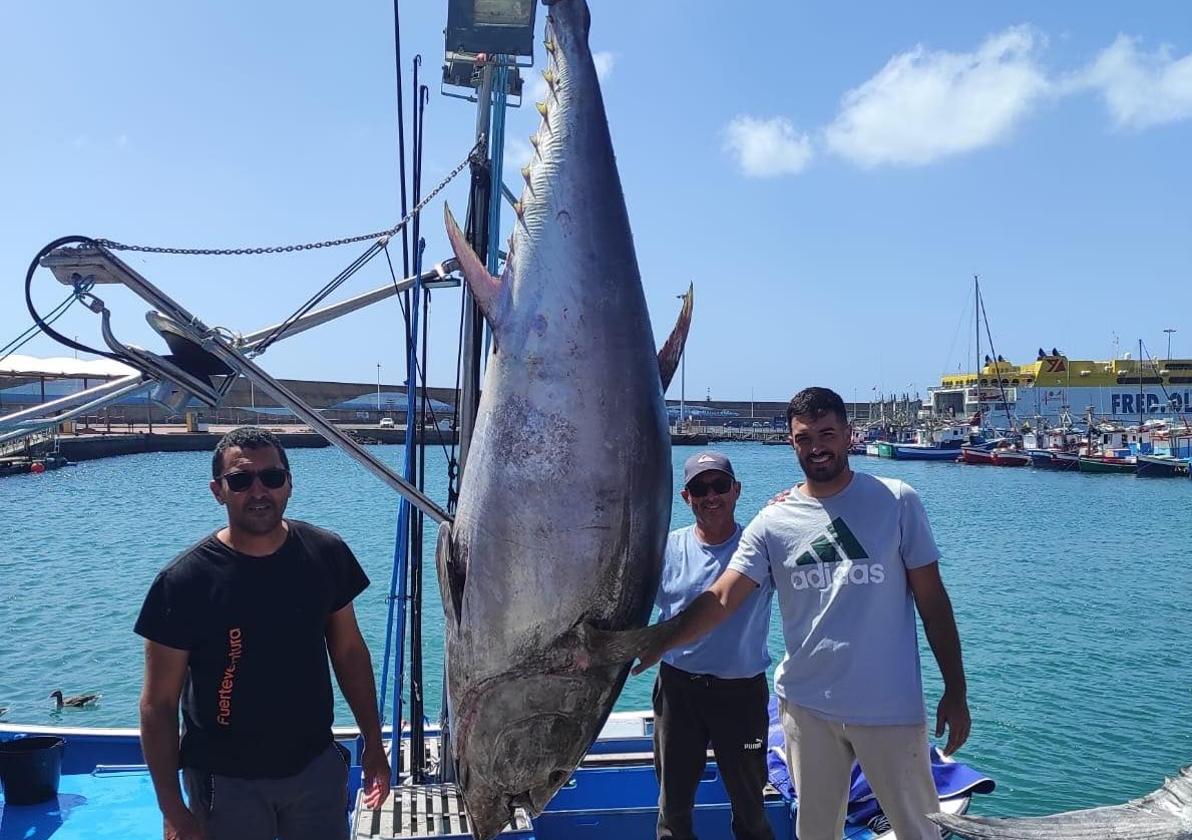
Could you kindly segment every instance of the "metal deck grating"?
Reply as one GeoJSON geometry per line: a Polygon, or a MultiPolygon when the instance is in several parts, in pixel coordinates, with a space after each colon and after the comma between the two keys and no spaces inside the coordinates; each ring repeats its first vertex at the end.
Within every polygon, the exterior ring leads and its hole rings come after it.
{"type": "MultiPolygon", "coordinates": [[[[353,837],[368,840],[427,838],[470,837],[470,828],[462,798],[454,784],[435,784],[431,785],[402,785],[393,789],[389,798],[379,810],[364,809],[362,799],[358,799],[353,837]]],[[[532,825],[528,814],[520,808],[515,811],[514,823],[501,833],[531,832],[532,825]]]]}

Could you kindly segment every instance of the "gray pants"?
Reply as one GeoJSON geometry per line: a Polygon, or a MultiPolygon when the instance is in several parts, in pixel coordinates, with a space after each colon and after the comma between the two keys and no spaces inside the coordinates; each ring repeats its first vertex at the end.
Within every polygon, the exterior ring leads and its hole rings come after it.
{"type": "Polygon", "coordinates": [[[342,840],[348,838],[347,793],[348,767],[337,746],[332,744],[294,776],[275,779],[243,779],[208,773],[197,769],[183,768],[183,781],[191,810],[204,826],[209,840],[342,840]]]}

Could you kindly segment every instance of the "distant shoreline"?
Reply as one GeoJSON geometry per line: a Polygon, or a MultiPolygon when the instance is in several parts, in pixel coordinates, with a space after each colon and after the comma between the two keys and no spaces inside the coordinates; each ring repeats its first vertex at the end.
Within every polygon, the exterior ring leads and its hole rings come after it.
{"type": "MultiPolygon", "coordinates": [[[[165,452],[213,451],[222,435],[235,426],[210,426],[207,431],[191,432],[181,426],[171,427],[154,426],[154,431],[110,432],[85,432],[58,436],[58,452],[70,462],[80,462],[120,456],[165,452]]],[[[331,445],[322,436],[303,427],[261,424],[278,435],[287,449],[322,448],[331,445]]],[[[405,429],[400,427],[354,426],[340,426],[363,444],[401,444],[405,442],[405,429]]],[[[426,442],[433,445],[455,445],[458,441],[457,435],[447,430],[425,429],[426,442]]],[[[672,434],[672,446],[704,446],[710,442],[706,434],[672,434]]]]}

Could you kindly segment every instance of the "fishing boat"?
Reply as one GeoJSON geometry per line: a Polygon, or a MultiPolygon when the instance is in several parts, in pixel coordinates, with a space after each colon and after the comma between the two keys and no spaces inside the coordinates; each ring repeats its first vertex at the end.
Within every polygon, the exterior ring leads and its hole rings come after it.
{"type": "Polygon", "coordinates": [[[963,463],[970,464],[1009,467],[1029,466],[1032,462],[1031,455],[1019,449],[1006,447],[1002,448],[988,448],[976,446],[963,446],[961,453],[961,459],[963,463]]]}
{"type": "Polygon", "coordinates": [[[1141,477],[1187,477],[1189,473],[1189,460],[1162,454],[1153,454],[1151,455],[1139,455],[1136,459],[1136,473],[1141,477]]]}
{"type": "Polygon", "coordinates": [[[1065,411],[1061,416],[1060,426],[1048,427],[1042,418],[1035,418],[1035,426],[1024,426],[1022,433],[1022,451],[1031,457],[1031,466],[1036,468],[1060,471],[1078,470],[1078,454],[1084,433],[1074,427],[1070,415],[1065,411]]]}
{"type": "Polygon", "coordinates": [[[1080,455],[1078,463],[1079,472],[1094,474],[1133,474],[1137,472],[1137,458],[1129,454],[1129,450],[1114,450],[1107,454],[1080,455]]]}
{"type": "Polygon", "coordinates": [[[977,427],[955,424],[936,425],[932,424],[919,428],[916,432],[916,441],[909,443],[890,442],[885,457],[900,460],[956,461],[960,456],[961,448],[966,445],[984,445],[984,439],[977,427]]]}
{"type": "Polygon", "coordinates": [[[1025,449],[1023,450],[1030,458],[1032,467],[1060,471],[1073,471],[1079,468],[1079,456],[1074,452],[1044,449],[1025,449]]]}
{"type": "MultiPolygon", "coordinates": [[[[420,448],[428,445],[425,436],[407,435],[400,471],[365,449],[253,361],[269,344],[393,296],[404,295],[407,417],[417,416],[415,400],[429,397],[419,346],[426,347],[426,333],[418,330],[430,289],[460,285],[449,260],[423,273],[421,248],[413,248],[413,267],[402,278],[343,302],[313,310],[331,288],[317,294],[284,323],[251,334],[211,329],[96,240],[69,237],[51,242],[36,255],[29,275],[39,266],[54,272],[83,300],[94,281],[121,285],[154,307],[148,322],[172,350],[168,357],[121,343],[110,330],[106,306],[93,295],[87,299],[92,312],[103,315],[103,339],[112,355],[134,366],[134,373],[82,398],[90,408],[134,390],[151,390],[164,405],[182,406],[192,400],[218,406],[222,387],[243,376],[390,487],[401,492],[385,647],[379,682],[381,711],[392,724],[385,733],[397,779],[386,806],[373,811],[362,803],[361,737],[352,728],[337,728],[332,734],[348,750],[350,819],[355,837],[466,837],[470,832],[461,793],[455,782],[449,713],[443,730],[426,722],[437,711],[423,707],[423,659],[422,634],[422,529],[450,520],[450,514],[426,495],[420,448]]],[[[156,836],[163,823],[136,729],[96,729],[0,723],[0,742],[45,737],[44,766],[62,770],[55,792],[39,804],[3,803],[3,836],[87,840],[156,836]]],[[[579,766],[538,817],[519,812],[501,836],[546,840],[652,836],[657,818],[658,785],[654,767],[652,715],[646,711],[610,715],[579,766]]],[[[467,88],[465,99],[480,100],[479,142],[454,171],[460,174],[475,155],[489,170],[477,165],[468,217],[475,220],[474,241],[496,241],[503,195],[477,186],[501,182],[501,144],[502,134],[513,63],[479,56],[505,52],[496,48],[473,53],[448,52],[444,80],[467,88]]],[[[473,433],[484,354],[483,325],[478,313],[465,319],[460,352],[459,438],[464,453],[473,433]]],[[[696,795],[695,825],[703,838],[729,838],[731,809],[715,763],[709,758],[696,795]]],[[[793,802],[772,788],[764,805],[777,839],[794,838],[793,802]]],[[[891,834],[872,818],[848,824],[844,836],[864,840],[891,834]]],[[[403,188],[403,220],[381,238],[404,236],[416,210],[406,213],[403,188]]],[[[949,813],[965,812],[972,790],[946,799],[949,813]]],[[[419,116],[413,147],[420,172],[423,120],[419,116]]],[[[423,199],[415,189],[415,209],[429,202],[454,174],[423,199]]],[[[500,274],[496,247],[486,256],[490,272],[500,274]]],[[[271,250],[308,250],[310,245],[271,250]]],[[[527,43],[534,41],[531,17],[527,43]]]]}
{"type": "MultiPolygon", "coordinates": [[[[131,728],[98,729],[0,724],[0,742],[17,736],[64,743],[57,797],[34,805],[10,805],[0,798],[0,826],[3,837],[40,838],[53,836],[57,840],[123,840],[161,835],[161,820],[152,783],[140,750],[139,731],[131,728]]],[[[520,811],[501,837],[565,840],[652,836],[656,825],[658,788],[653,759],[653,717],[651,712],[614,712],[569,782],[536,818],[520,811]]],[[[411,730],[406,726],[397,742],[400,755],[399,776],[405,781],[378,811],[360,806],[361,780],[359,761],[363,744],[354,728],[335,728],[336,741],[347,751],[353,766],[349,778],[349,802],[354,803],[350,818],[353,838],[470,838],[466,812],[449,785],[408,783],[414,771],[411,730]]],[[[710,753],[709,764],[697,788],[694,826],[700,837],[730,838],[731,807],[710,753]]],[[[771,782],[764,791],[765,812],[777,840],[793,840],[797,799],[784,783],[786,776],[777,762],[772,762],[771,782]]],[[[848,840],[895,840],[884,818],[867,799],[853,801],[843,835],[848,840]]],[[[953,814],[967,813],[973,794],[992,792],[992,781],[972,773],[963,784],[941,782],[941,810],[953,814]]],[[[439,729],[430,726],[425,733],[425,752],[434,762],[443,759],[439,729]]]]}

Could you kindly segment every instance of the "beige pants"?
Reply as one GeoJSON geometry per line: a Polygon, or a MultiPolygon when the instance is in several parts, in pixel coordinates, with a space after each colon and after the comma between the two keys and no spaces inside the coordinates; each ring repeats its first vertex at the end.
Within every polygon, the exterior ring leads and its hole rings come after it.
{"type": "Polygon", "coordinates": [[[939,801],[931,773],[925,725],[862,726],[823,720],[803,707],[782,701],[780,707],[786,746],[787,761],[798,797],[796,834],[800,840],[839,840],[843,832],[852,764],[855,758],[860,764],[898,840],[940,840],[939,829],[924,816],[939,811],[939,801]]]}

